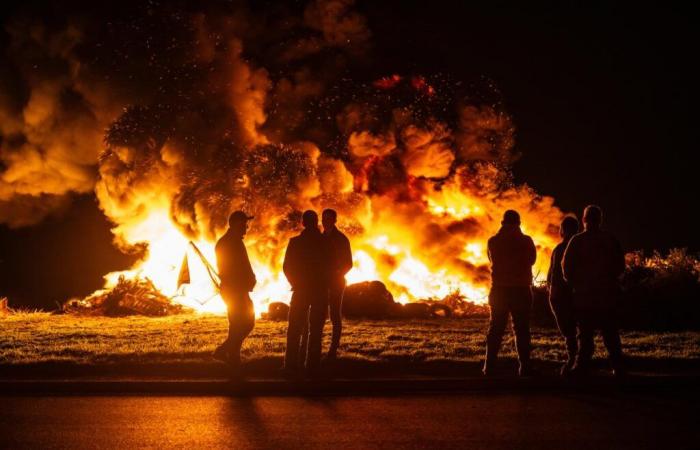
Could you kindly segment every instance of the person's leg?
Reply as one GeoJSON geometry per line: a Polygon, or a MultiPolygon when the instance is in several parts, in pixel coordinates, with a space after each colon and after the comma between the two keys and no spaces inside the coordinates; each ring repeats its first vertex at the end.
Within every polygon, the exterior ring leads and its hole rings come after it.
{"type": "Polygon", "coordinates": [[[301,326],[301,334],[298,359],[299,363],[299,367],[304,367],[307,355],[309,335],[309,319],[310,307],[307,302],[307,308],[304,315],[301,326]]]}
{"type": "Polygon", "coordinates": [[[567,351],[567,360],[562,369],[563,372],[567,372],[573,367],[578,351],[578,345],[576,333],[576,324],[571,297],[563,296],[550,297],[550,305],[560,332],[564,338],[567,351]]]}
{"type": "Polygon", "coordinates": [[[575,313],[576,314],[578,329],[578,353],[574,369],[578,372],[584,372],[590,369],[591,362],[594,351],[595,313],[588,309],[577,309],[575,313]]]}
{"type": "Polygon", "coordinates": [[[532,305],[532,292],[528,286],[523,288],[515,288],[511,290],[508,301],[512,320],[516,346],[520,367],[520,374],[526,374],[530,369],[530,357],[531,345],[530,322],[530,316],[532,305]]]}
{"type": "Polygon", "coordinates": [[[579,348],[577,337],[576,321],[572,305],[570,303],[566,309],[563,320],[562,329],[565,339],[568,357],[567,366],[570,370],[575,363],[579,348]]]}
{"type": "Polygon", "coordinates": [[[339,347],[342,331],[342,303],[345,286],[343,285],[339,285],[333,286],[329,289],[329,304],[330,318],[332,325],[332,334],[330,347],[328,353],[328,358],[335,358],[339,347]]]}
{"type": "Polygon", "coordinates": [[[601,312],[601,332],[605,346],[607,350],[611,366],[616,373],[624,371],[623,357],[621,341],[613,310],[606,310],[601,312]]]}
{"type": "Polygon", "coordinates": [[[308,325],[309,329],[307,353],[306,358],[306,369],[311,372],[315,371],[319,368],[320,364],[321,351],[323,335],[323,330],[328,313],[327,290],[323,289],[316,292],[311,302],[308,325]]]}
{"type": "Polygon", "coordinates": [[[504,301],[502,289],[496,288],[492,288],[489,295],[490,319],[486,340],[486,354],[483,371],[485,375],[494,368],[500,348],[508,317],[508,308],[504,301]]]}
{"type": "Polygon", "coordinates": [[[227,293],[222,291],[221,295],[226,305],[227,309],[228,328],[227,337],[221,344],[217,346],[212,355],[214,359],[224,362],[230,362],[231,354],[231,343],[232,337],[235,333],[236,324],[234,319],[235,315],[234,308],[231,299],[227,293]]]}
{"type": "Polygon", "coordinates": [[[254,309],[252,302],[249,298],[244,298],[232,306],[234,316],[229,331],[229,360],[232,365],[237,367],[241,364],[240,355],[241,347],[245,339],[253,329],[255,320],[254,309]]]}
{"type": "Polygon", "coordinates": [[[288,318],[287,339],[284,362],[284,367],[289,370],[299,370],[299,354],[301,335],[304,326],[304,322],[308,308],[304,296],[297,291],[293,291],[288,318]]]}

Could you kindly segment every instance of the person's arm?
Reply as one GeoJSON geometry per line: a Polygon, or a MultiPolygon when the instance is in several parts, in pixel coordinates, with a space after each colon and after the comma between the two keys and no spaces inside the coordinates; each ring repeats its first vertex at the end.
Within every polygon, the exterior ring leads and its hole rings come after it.
{"type": "Polygon", "coordinates": [[[531,267],[535,264],[537,256],[536,248],[533,241],[529,236],[528,239],[528,262],[531,267]]]}
{"type": "Polygon", "coordinates": [[[571,282],[575,275],[576,255],[576,243],[577,239],[574,236],[570,241],[565,250],[562,259],[562,273],[564,278],[567,282],[571,282]]]}
{"type": "Polygon", "coordinates": [[[555,248],[552,252],[550,260],[550,265],[548,271],[546,280],[549,287],[551,290],[552,279],[553,281],[554,270],[556,262],[556,256],[557,248],[555,248]]]}
{"type": "Polygon", "coordinates": [[[346,237],[344,237],[343,244],[340,269],[343,276],[349,272],[353,268],[353,263],[351,247],[349,239],[346,237]]]}
{"type": "Polygon", "coordinates": [[[243,252],[243,256],[244,268],[246,279],[246,284],[248,292],[251,292],[255,286],[257,282],[256,277],[252,268],[247,252],[245,245],[242,246],[243,252]]]}
{"type": "Polygon", "coordinates": [[[625,256],[619,241],[613,238],[614,240],[614,265],[613,265],[615,272],[615,278],[616,278],[622,275],[626,269],[625,256]]]}
{"type": "Polygon", "coordinates": [[[295,270],[297,266],[297,261],[295,245],[294,239],[291,239],[286,250],[283,265],[283,271],[287,279],[292,287],[294,287],[296,279],[295,274],[296,276],[295,270]]]}

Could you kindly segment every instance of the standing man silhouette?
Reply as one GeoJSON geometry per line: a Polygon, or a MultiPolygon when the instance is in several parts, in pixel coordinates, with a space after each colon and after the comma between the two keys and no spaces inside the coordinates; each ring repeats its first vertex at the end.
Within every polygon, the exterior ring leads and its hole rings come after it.
{"type": "Polygon", "coordinates": [[[549,302],[560,332],[565,339],[568,357],[566,362],[561,369],[561,375],[567,375],[573,367],[578,351],[573,301],[573,292],[571,287],[564,278],[561,264],[566,247],[574,235],[578,233],[579,227],[578,219],[572,216],[566,216],[560,226],[560,234],[562,241],[553,250],[547,278],[549,289],[549,302]]]}
{"type": "Polygon", "coordinates": [[[239,210],[232,213],[229,218],[229,229],[218,241],[215,247],[219,277],[221,281],[220,289],[222,297],[227,306],[229,325],[228,338],[214,351],[213,358],[229,363],[237,370],[241,365],[240,352],[243,341],[247,337],[254,327],[255,316],[253,304],[249,296],[256,283],[256,278],[251,266],[245,246],[243,242],[243,238],[247,230],[247,222],[253,218],[239,210]]]}
{"type": "Polygon", "coordinates": [[[625,374],[620,337],[615,318],[615,309],[619,294],[619,279],[625,268],[624,254],[618,241],[613,235],[601,229],[602,211],[597,205],[590,205],[585,208],[583,217],[584,231],[574,236],[567,246],[562,263],[564,279],[573,287],[574,312],[578,326],[579,352],[572,373],[582,376],[588,372],[594,349],[594,332],[600,328],[614,374],[620,376],[625,374]]]}
{"type": "Polygon", "coordinates": [[[297,236],[290,239],[284,258],[283,269],[293,291],[290,307],[287,334],[287,344],[284,363],[284,371],[286,375],[295,376],[305,363],[300,360],[300,348],[303,342],[302,333],[308,328],[308,340],[305,366],[308,376],[318,376],[323,330],[328,310],[328,286],[329,260],[327,244],[318,226],[318,216],[313,210],[306,210],[302,216],[303,231],[297,236]]]}
{"type": "Polygon", "coordinates": [[[329,278],[329,292],[328,296],[330,315],[332,326],[332,337],[327,359],[336,359],[342,331],[342,301],[346,283],[345,276],[353,265],[351,247],[348,238],[336,227],[337,215],[336,211],[332,209],[325,209],[322,213],[323,235],[327,242],[330,259],[329,264],[330,271],[329,278]]]}
{"type": "Polygon", "coordinates": [[[532,239],[520,230],[520,215],[515,210],[507,210],[504,214],[501,227],[497,234],[488,240],[488,255],[492,265],[492,286],[489,294],[490,322],[487,336],[486,355],[483,373],[487,376],[492,375],[509,315],[511,316],[516,339],[516,346],[520,365],[519,376],[528,376],[534,374],[530,365],[530,338],[529,319],[532,302],[532,268],[536,259],[536,250],[532,239]]]}

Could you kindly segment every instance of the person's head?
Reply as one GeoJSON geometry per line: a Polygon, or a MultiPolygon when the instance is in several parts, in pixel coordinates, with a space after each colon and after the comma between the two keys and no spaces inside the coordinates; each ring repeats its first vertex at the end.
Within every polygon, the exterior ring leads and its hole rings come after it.
{"type": "Polygon", "coordinates": [[[584,224],[586,230],[594,230],[600,228],[602,221],[602,212],[601,208],[596,205],[588,205],[584,210],[583,216],[583,220],[584,224]]]}
{"type": "Polygon", "coordinates": [[[324,229],[329,229],[334,227],[336,223],[337,219],[337,212],[333,209],[324,209],[322,213],[322,222],[324,229]]]}
{"type": "Polygon", "coordinates": [[[519,226],[521,222],[520,220],[520,216],[518,212],[514,210],[506,210],[503,216],[502,225],[504,225],[519,226]]]}
{"type": "Polygon", "coordinates": [[[246,214],[241,210],[237,210],[232,213],[229,217],[229,230],[237,234],[244,235],[247,229],[247,224],[249,220],[253,219],[253,217],[246,214]]]}
{"type": "Polygon", "coordinates": [[[312,210],[306,210],[302,215],[302,223],[305,229],[311,229],[318,228],[318,216],[316,212],[312,210]]]}
{"type": "Polygon", "coordinates": [[[579,222],[575,216],[568,216],[563,219],[560,225],[560,236],[565,239],[571,238],[573,236],[578,233],[579,227],[579,222]]]}

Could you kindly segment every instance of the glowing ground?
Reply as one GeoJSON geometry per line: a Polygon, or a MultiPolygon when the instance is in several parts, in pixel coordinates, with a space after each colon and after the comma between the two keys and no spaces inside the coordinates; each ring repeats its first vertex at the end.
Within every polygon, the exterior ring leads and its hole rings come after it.
{"type": "MultiPolygon", "coordinates": [[[[195,372],[200,368],[215,367],[209,354],[224,337],[227,325],[224,317],[209,315],[183,315],[157,319],[140,317],[125,318],[83,317],[42,313],[18,313],[0,318],[0,369],[19,366],[62,364],[84,366],[97,365],[117,368],[138,367],[183,365],[195,372]]],[[[397,370],[419,370],[438,365],[444,370],[477,365],[483,356],[486,318],[400,321],[346,321],[340,355],[351,365],[393,367],[397,370]]],[[[631,359],[664,368],[678,363],[700,367],[700,332],[659,332],[625,331],[623,335],[624,349],[631,359]]],[[[286,323],[259,320],[251,336],[244,344],[243,355],[248,364],[262,371],[271,370],[280,363],[285,343],[286,323]]],[[[534,358],[544,364],[553,365],[564,357],[563,343],[554,328],[533,327],[534,358]]],[[[504,343],[503,356],[511,359],[515,356],[512,339],[508,337],[504,343]]],[[[597,356],[604,357],[599,345],[597,356]]]]}

